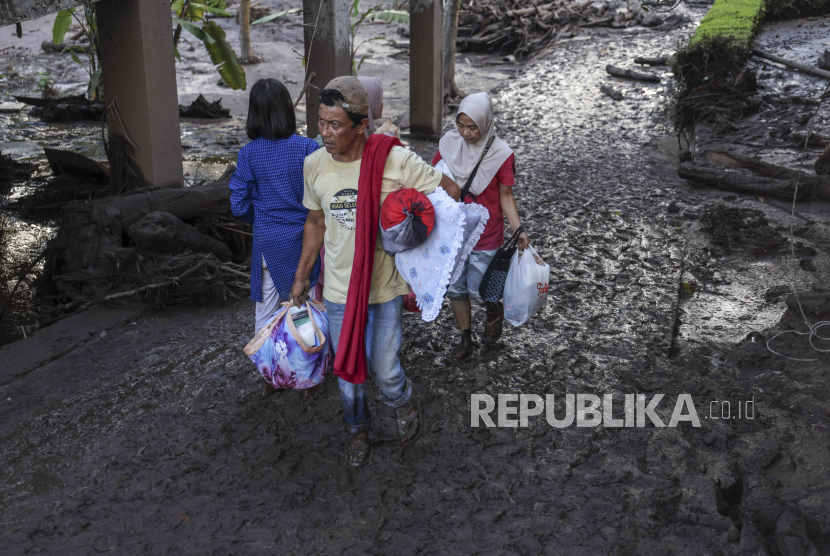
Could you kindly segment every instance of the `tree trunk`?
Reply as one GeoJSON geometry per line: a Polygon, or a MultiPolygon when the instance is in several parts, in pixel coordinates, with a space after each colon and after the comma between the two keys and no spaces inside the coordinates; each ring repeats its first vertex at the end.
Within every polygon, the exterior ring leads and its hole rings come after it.
{"type": "Polygon", "coordinates": [[[830,202],[830,179],[822,176],[814,176],[801,172],[765,162],[755,158],[740,155],[726,151],[716,151],[705,151],[706,161],[710,163],[747,169],[757,174],[779,180],[798,181],[800,186],[814,190],[817,198],[830,202]]]}
{"type": "Polygon", "coordinates": [[[456,46],[458,31],[458,19],[461,0],[443,0],[444,4],[444,11],[443,30],[444,40],[443,63],[443,74],[442,78],[443,86],[443,98],[445,104],[457,101],[466,96],[459,89],[455,81],[455,70],[456,46]]]}
{"type": "Polygon", "coordinates": [[[87,219],[89,214],[94,221],[110,208],[116,209],[118,219],[125,231],[146,215],[152,212],[161,211],[168,212],[182,220],[190,220],[201,216],[223,214],[230,210],[230,195],[229,182],[235,166],[231,164],[217,181],[196,187],[172,189],[168,188],[159,188],[144,192],[104,198],[82,203],[65,205],[62,209],[62,213],[68,220],[87,219]]]}
{"type": "Polygon", "coordinates": [[[252,63],[254,60],[254,55],[251,47],[250,34],[250,0],[241,0],[239,10],[240,40],[240,54],[239,61],[243,64],[252,63]]]}
{"type": "MultiPolygon", "coordinates": [[[[680,178],[702,183],[722,190],[747,194],[779,198],[791,201],[796,190],[796,180],[790,179],[784,180],[757,176],[741,170],[729,170],[712,167],[703,167],[683,162],[678,169],[678,174],[680,178]]],[[[812,184],[807,184],[800,180],[796,200],[801,201],[806,201],[810,198],[812,189],[816,186],[815,179],[812,184]]]]}

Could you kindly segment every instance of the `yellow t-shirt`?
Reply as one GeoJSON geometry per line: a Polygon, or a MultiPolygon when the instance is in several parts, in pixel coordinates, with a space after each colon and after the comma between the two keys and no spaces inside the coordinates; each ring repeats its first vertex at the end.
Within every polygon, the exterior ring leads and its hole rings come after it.
{"type": "MultiPolygon", "coordinates": [[[[310,210],[323,210],[326,224],[325,241],[325,256],[324,299],[336,303],[345,304],[355,255],[355,238],[357,195],[361,161],[347,162],[337,162],[323,147],[306,158],[303,169],[305,187],[303,205],[310,210]]],[[[389,193],[402,188],[414,188],[426,194],[432,193],[440,183],[442,174],[429,165],[415,153],[402,147],[394,147],[390,152],[384,170],[381,193],[381,205],[389,193]]],[[[408,294],[409,286],[396,270],[394,259],[383,251],[378,233],[375,253],[369,304],[376,304],[390,301],[398,296],[408,294]]]]}

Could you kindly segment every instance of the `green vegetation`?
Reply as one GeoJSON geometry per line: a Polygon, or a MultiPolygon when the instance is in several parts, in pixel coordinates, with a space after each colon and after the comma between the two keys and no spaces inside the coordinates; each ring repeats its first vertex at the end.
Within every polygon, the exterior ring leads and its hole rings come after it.
{"type": "Polygon", "coordinates": [[[697,88],[705,82],[718,81],[731,82],[738,75],[751,54],[752,44],[764,15],[764,0],[716,0],[696,31],[688,46],[678,51],[675,58],[674,72],[683,83],[687,93],[697,88]]]}
{"type": "Polygon", "coordinates": [[[737,47],[748,47],[754,37],[763,15],[763,0],[717,0],[703,19],[691,41],[688,48],[693,49],[703,45],[712,40],[726,40],[734,42],[737,47]]]}

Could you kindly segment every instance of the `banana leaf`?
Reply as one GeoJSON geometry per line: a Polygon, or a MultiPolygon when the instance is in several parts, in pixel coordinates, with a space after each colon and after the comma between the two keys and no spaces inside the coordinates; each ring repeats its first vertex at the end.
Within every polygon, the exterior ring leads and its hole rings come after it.
{"type": "Polygon", "coordinates": [[[224,30],[212,21],[207,21],[201,29],[214,40],[211,43],[205,42],[205,46],[209,53],[212,61],[217,68],[217,70],[222,78],[229,87],[236,90],[244,90],[247,88],[245,71],[239,63],[235,53],[225,39],[225,34],[224,30]]]}
{"type": "Polygon", "coordinates": [[[178,18],[172,18],[173,23],[179,24],[186,30],[207,45],[214,42],[213,38],[201,28],[189,21],[178,18]]]}
{"type": "Polygon", "coordinates": [[[263,24],[285,16],[291,14],[298,13],[302,13],[302,8],[295,8],[287,10],[268,15],[255,21],[251,22],[251,25],[263,24]]]}
{"type": "Polygon", "coordinates": [[[59,11],[53,25],[53,43],[57,45],[62,43],[72,21],[72,14],[75,8],[69,8],[71,9],[59,11]]]}

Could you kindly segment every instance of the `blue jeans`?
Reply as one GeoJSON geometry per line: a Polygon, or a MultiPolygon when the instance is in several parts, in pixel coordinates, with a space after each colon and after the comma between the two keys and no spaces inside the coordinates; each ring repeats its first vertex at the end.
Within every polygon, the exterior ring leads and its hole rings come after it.
{"type": "MultiPolygon", "coordinates": [[[[383,402],[394,408],[402,406],[409,401],[412,391],[399,359],[402,343],[403,295],[388,302],[368,306],[368,320],[366,330],[366,351],[369,374],[379,389],[383,402]]],[[[353,384],[338,377],[341,395],[341,400],[347,432],[352,433],[365,432],[369,430],[371,417],[365,393],[365,384],[353,384]]],[[[329,327],[333,348],[338,347],[345,309],[345,305],[324,300],[329,320],[329,327]]]]}

